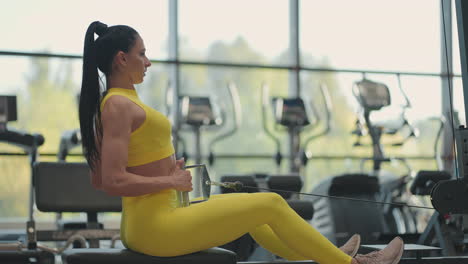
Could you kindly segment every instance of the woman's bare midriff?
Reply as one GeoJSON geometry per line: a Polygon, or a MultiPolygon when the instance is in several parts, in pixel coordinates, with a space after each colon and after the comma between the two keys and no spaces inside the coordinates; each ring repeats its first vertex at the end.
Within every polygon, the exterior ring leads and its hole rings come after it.
{"type": "Polygon", "coordinates": [[[167,176],[171,175],[175,168],[175,160],[176,162],[175,155],[173,155],[169,156],[169,157],[159,160],[146,164],[138,166],[132,167],[127,167],[127,172],[139,175],[148,177],[167,176]]]}

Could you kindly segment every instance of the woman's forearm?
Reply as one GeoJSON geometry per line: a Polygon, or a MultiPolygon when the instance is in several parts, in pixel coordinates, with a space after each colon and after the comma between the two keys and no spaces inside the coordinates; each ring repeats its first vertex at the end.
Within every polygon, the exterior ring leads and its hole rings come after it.
{"type": "Polygon", "coordinates": [[[117,196],[138,196],[161,191],[167,189],[174,188],[173,176],[164,176],[148,177],[135,174],[127,172],[123,172],[122,175],[116,175],[113,177],[103,177],[109,179],[108,181],[103,181],[102,189],[110,195],[117,196]]]}

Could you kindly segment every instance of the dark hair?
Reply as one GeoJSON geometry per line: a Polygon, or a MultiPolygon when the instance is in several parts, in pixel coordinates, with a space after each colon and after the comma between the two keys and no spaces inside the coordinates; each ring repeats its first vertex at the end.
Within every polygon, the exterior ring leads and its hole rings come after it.
{"type": "Polygon", "coordinates": [[[79,105],[79,113],[80,127],[82,139],[83,152],[90,167],[94,170],[97,162],[100,158],[100,154],[97,146],[101,144],[103,131],[102,127],[100,106],[101,98],[101,91],[100,87],[98,69],[108,77],[111,73],[113,59],[119,51],[128,52],[134,44],[138,33],[132,28],[128,26],[120,25],[108,27],[99,21],[95,21],[89,25],[85,36],[83,58],[83,69],[82,82],[79,105]],[[94,32],[99,36],[95,41],[94,37],[94,32]]]}

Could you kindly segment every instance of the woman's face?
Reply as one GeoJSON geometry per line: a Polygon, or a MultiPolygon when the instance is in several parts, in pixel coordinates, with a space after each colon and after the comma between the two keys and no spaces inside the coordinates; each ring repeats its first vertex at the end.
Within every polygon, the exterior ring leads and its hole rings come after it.
{"type": "Polygon", "coordinates": [[[134,44],[126,54],[127,66],[127,71],[131,80],[133,84],[137,84],[142,83],[146,72],[147,68],[151,66],[151,63],[145,54],[146,50],[142,38],[137,34],[134,44]]]}

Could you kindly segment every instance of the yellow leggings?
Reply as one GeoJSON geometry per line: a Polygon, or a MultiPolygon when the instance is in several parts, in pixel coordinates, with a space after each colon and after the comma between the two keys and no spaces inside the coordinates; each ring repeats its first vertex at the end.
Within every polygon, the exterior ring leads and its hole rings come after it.
{"type": "Polygon", "coordinates": [[[123,208],[121,228],[121,238],[126,247],[135,251],[150,255],[165,257],[183,255],[222,245],[232,241],[247,233],[251,235],[259,245],[273,253],[288,260],[314,260],[322,264],[330,264],[351,263],[352,258],[341,251],[299,216],[280,195],[273,193],[242,193],[213,195],[208,201],[192,204],[188,207],[178,209],[175,190],[167,190],[158,193],[136,197],[123,197],[123,208]]]}

